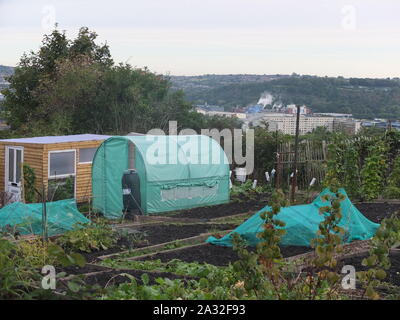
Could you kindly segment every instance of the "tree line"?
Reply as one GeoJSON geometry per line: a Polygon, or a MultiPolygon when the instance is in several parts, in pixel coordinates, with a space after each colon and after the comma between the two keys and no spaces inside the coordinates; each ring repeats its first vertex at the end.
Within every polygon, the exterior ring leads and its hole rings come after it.
{"type": "Polygon", "coordinates": [[[171,90],[171,83],[168,77],[152,72],[146,68],[137,68],[127,64],[116,64],[112,58],[108,44],[96,44],[97,34],[83,26],[75,39],[68,39],[65,32],[56,29],[44,37],[38,51],[26,53],[21,57],[13,75],[8,78],[10,86],[2,92],[5,98],[2,103],[3,114],[11,128],[7,134],[11,136],[29,136],[74,134],[85,133],[114,134],[118,135],[133,132],[146,133],[149,129],[158,128],[168,131],[168,120],[177,120],[180,129],[188,127],[197,130],[204,128],[232,128],[241,126],[237,120],[218,117],[208,117],[196,112],[191,103],[185,99],[183,91],[171,90]]]}

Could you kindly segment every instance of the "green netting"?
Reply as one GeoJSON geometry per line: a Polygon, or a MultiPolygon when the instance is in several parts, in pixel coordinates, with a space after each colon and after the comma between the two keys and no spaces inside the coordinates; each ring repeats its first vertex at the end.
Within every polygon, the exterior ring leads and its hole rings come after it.
{"type": "MultiPolygon", "coordinates": [[[[42,203],[25,204],[21,202],[14,202],[0,209],[0,231],[5,232],[16,231],[23,235],[30,234],[40,235],[43,233],[42,220],[42,203]]],[[[90,221],[79,212],[74,199],[46,202],[47,221],[48,235],[51,236],[61,234],[72,229],[79,224],[89,223],[90,221]]]]}
{"type": "MultiPolygon", "coordinates": [[[[317,232],[320,222],[324,221],[324,216],[320,214],[319,208],[329,205],[329,202],[322,198],[328,194],[335,196],[329,189],[325,189],[312,203],[282,208],[280,212],[277,214],[276,218],[286,223],[285,229],[286,233],[281,240],[281,245],[306,246],[310,246],[310,241],[316,237],[317,232]]],[[[338,191],[346,197],[341,203],[342,217],[339,226],[345,229],[345,233],[342,240],[347,243],[357,240],[371,239],[380,225],[372,222],[365,217],[351,202],[343,188],[338,191]]],[[[206,242],[218,245],[227,246],[232,246],[232,233],[238,233],[247,241],[250,246],[254,246],[261,241],[257,236],[257,233],[261,232],[264,220],[260,216],[261,213],[273,209],[269,206],[266,206],[230,233],[222,238],[209,237],[206,242]]]]}
{"type": "Polygon", "coordinates": [[[103,142],[96,152],[92,166],[92,183],[93,207],[104,214],[109,219],[121,218],[123,208],[122,177],[125,170],[130,169],[136,169],[139,174],[141,202],[143,213],[149,214],[224,203],[229,202],[229,164],[224,151],[216,141],[207,136],[198,135],[164,136],[148,135],[144,136],[119,136],[110,138],[103,142]],[[134,144],[134,168],[129,168],[129,142],[134,144]]]}

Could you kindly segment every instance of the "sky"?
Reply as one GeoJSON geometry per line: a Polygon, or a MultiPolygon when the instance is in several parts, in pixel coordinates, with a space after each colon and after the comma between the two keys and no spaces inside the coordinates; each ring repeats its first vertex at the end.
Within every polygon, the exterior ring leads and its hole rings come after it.
{"type": "Polygon", "coordinates": [[[158,73],[176,75],[227,74],[289,74],[294,73],[327,76],[362,77],[400,77],[400,71],[400,1],[396,0],[177,0],[53,0],[0,0],[0,64],[15,66],[23,53],[38,49],[44,34],[49,33],[57,22],[59,30],[66,30],[68,37],[75,37],[80,27],[86,26],[97,33],[99,43],[108,42],[114,61],[128,63],[137,67],[147,66],[150,70],[158,73]]]}

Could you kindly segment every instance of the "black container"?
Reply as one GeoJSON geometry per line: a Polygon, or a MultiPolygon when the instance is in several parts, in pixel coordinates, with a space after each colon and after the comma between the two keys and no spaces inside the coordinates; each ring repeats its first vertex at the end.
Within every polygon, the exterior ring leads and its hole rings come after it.
{"type": "Polygon", "coordinates": [[[124,212],[128,212],[141,211],[140,183],[139,177],[137,171],[133,169],[129,169],[124,172],[122,179],[123,204],[124,208],[124,212]]]}

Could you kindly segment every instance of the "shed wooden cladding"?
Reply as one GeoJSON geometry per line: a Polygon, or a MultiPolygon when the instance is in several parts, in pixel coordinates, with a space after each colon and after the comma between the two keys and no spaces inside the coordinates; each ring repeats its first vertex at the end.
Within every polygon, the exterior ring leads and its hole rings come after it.
{"type": "MultiPolygon", "coordinates": [[[[80,149],[87,148],[97,148],[109,136],[103,136],[104,138],[100,140],[101,136],[97,136],[95,140],[86,140],[91,138],[86,136],[84,141],[73,141],[50,143],[32,143],[24,141],[24,139],[18,139],[0,140],[0,191],[6,191],[6,185],[6,172],[5,174],[6,162],[5,156],[7,146],[23,147],[23,162],[31,167],[35,171],[36,179],[36,187],[41,190],[43,183],[47,190],[49,177],[49,152],[54,151],[75,150],[76,154],[75,161],[75,197],[79,203],[85,201],[91,196],[91,170],[92,166],[91,163],[79,163],[80,153],[79,155],[80,149]]],[[[77,136],[65,136],[68,137],[74,137],[74,140],[78,139],[77,136]]]]}

